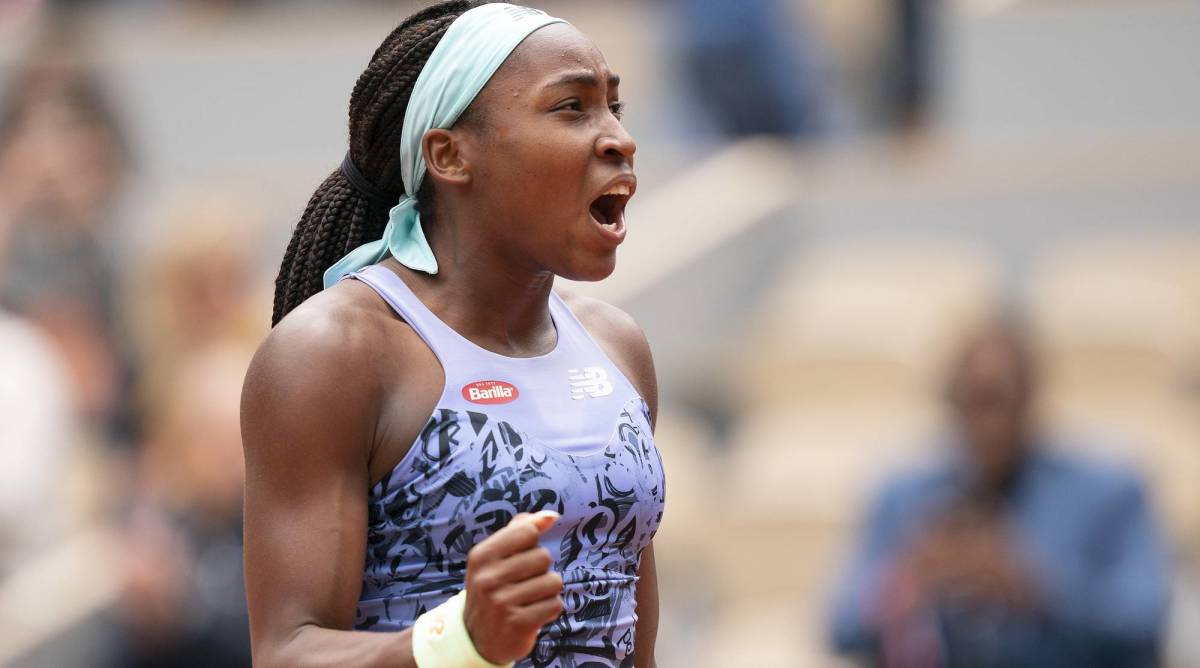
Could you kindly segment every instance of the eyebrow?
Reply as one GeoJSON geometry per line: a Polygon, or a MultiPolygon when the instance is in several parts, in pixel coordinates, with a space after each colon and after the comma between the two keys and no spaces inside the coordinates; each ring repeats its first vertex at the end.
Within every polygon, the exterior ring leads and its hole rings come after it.
{"type": "MultiPolygon", "coordinates": [[[[547,84],[544,88],[550,88],[565,85],[575,84],[596,87],[600,84],[599,80],[593,72],[585,70],[578,70],[565,73],[559,77],[547,84]]],[[[608,79],[608,85],[611,87],[617,87],[620,83],[620,76],[610,73],[608,79]]]]}

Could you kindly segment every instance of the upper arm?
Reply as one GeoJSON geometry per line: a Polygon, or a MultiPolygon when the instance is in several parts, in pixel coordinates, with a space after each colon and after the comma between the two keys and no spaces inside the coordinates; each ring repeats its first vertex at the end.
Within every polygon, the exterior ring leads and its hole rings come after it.
{"type": "Polygon", "coordinates": [[[1113,635],[1130,655],[1139,659],[1154,655],[1160,640],[1167,606],[1169,569],[1167,551],[1153,514],[1152,506],[1140,481],[1130,474],[1125,480],[1114,509],[1112,534],[1114,539],[1110,589],[1111,598],[1099,605],[1117,613],[1104,631],[1113,635]]]}
{"type": "Polygon", "coordinates": [[[655,427],[658,411],[658,383],[651,348],[643,331],[631,317],[621,312],[623,322],[616,329],[622,342],[622,347],[626,355],[628,370],[622,370],[639,391],[649,406],[651,418],[651,426],[655,427]]]}
{"type": "Polygon", "coordinates": [[[635,668],[655,668],[655,649],[659,619],[659,598],[656,567],[652,543],[642,553],[638,573],[639,578],[636,591],[636,604],[637,618],[635,649],[635,668]]]}
{"type": "Polygon", "coordinates": [[[853,553],[841,575],[833,602],[831,625],[832,643],[839,651],[848,652],[870,650],[877,641],[872,609],[880,600],[889,565],[898,555],[901,546],[898,541],[899,530],[897,513],[904,501],[900,481],[894,481],[880,490],[871,502],[859,536],[854,540],[853,553]]]}
{"type": "Polygon", "coordinates": [[[1140,481],[1131,476],[1126,480],[1115,504],[1114,523],[1121,527],[1112,531],[1118,543],[1114,548],[1114,588],[1119,592],[1120,606],[1130,608],[1131,615],[1146,626],[1153,626],[1160,618],[1165,607],[1167,562],[1166,549],[1146,493],[1140,481]]]}
{"type": "Polygon", "coordinates": [[[366,540],[368,463],[377,416],[379,395],[368,365],[361,364],[362,333],[329,315],[300,314],[296,317],[279,325],[255,355],[247,375],[242,398],[242,425],[246,472],[245,519],[245,568],[252,637],[256,657],[268,655],[306,625],[349,630],[360,590],[366,540]]]}
{"type": "Polygon", "coordinates": [[[1079,579],[1075,584],[1078,590],[1058,597],[1059,615],[1093,637],[1108,639],[1119,649],[1133,653],[1153,651],[1159,639],[1168,597],[1168,559],[1163,541],[1141,482],[1134,475],[1122,474],[1117,483],[1111,483],[1111,490],[1104,503],[1099,503],[1093,531],[1099,538],[1094,543],[1090,568],[1085,579],[1079,579]]]}

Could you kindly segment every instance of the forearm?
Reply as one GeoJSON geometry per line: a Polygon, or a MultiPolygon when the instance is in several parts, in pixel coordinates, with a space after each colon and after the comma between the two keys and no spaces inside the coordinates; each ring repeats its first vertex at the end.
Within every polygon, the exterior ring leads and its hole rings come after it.
{"type": "Polygon", "coordinates": [[[417,668],[412,649],[411,631],[387,632],[347,631],[323,628],[313,625],[304,625],[287,637],[266,645],[254,647],[254,665],[259,668],[342,668],[417,668]]]}

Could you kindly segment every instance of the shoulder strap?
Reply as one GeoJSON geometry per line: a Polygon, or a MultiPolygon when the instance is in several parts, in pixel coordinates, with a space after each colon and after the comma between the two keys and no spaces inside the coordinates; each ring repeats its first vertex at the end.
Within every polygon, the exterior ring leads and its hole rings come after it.
{"type": "Polygon", "coordinates": [[[448,348],[453,347],[460,337],[425,306],[400,277],[393,272],[379,265],[371,265],[345,276],[342,280],[353,279],[363,282],[377,292],[401,318],[410,325],[435,354],[445,367],[446,360],[454,358],[445,354],[451,352],[448,348]]]}

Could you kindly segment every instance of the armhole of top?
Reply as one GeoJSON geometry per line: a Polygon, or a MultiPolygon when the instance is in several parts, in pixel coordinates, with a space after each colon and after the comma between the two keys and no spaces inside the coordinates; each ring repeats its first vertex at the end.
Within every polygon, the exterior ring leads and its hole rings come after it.
{"type": "Polygon", "coordinates": [[[632,382],[625,371],[608,352],[604,346],[593,336],[588,328],[578,317],[566,302],[556,291],[552,290],[551,295],[552,303],[556,304],[562,312],[566,313],[568,320],[578,331],[586,342],[595,348],[609,363],[629,389],[648,406],[644,395],[636,384],[632,382]]]}
{"type": "MultiPolygon", "coordinates": [[[[442,371],[443,377],[443,387],[434,406],[434,411],[444,403],[446,392],[451,382],[445,360],[427,331],[427,326],[422,323],[420,315],[413,312],[412,308],[407,305],[401,295],[396,294],[398,287],[387,285],[388,281],[382,281],[372,269],[378,265],[372,266],[346,276],[343,280],[358,280],[372,289],[389,307],[395,315],[412,329],[430,350],[442,371]]],[[[414,295],[402,284],[410,297],[416,299],[414,295]]],[[[394,277],[395,281],[400,282],[399,277],[394,277]]]]}

